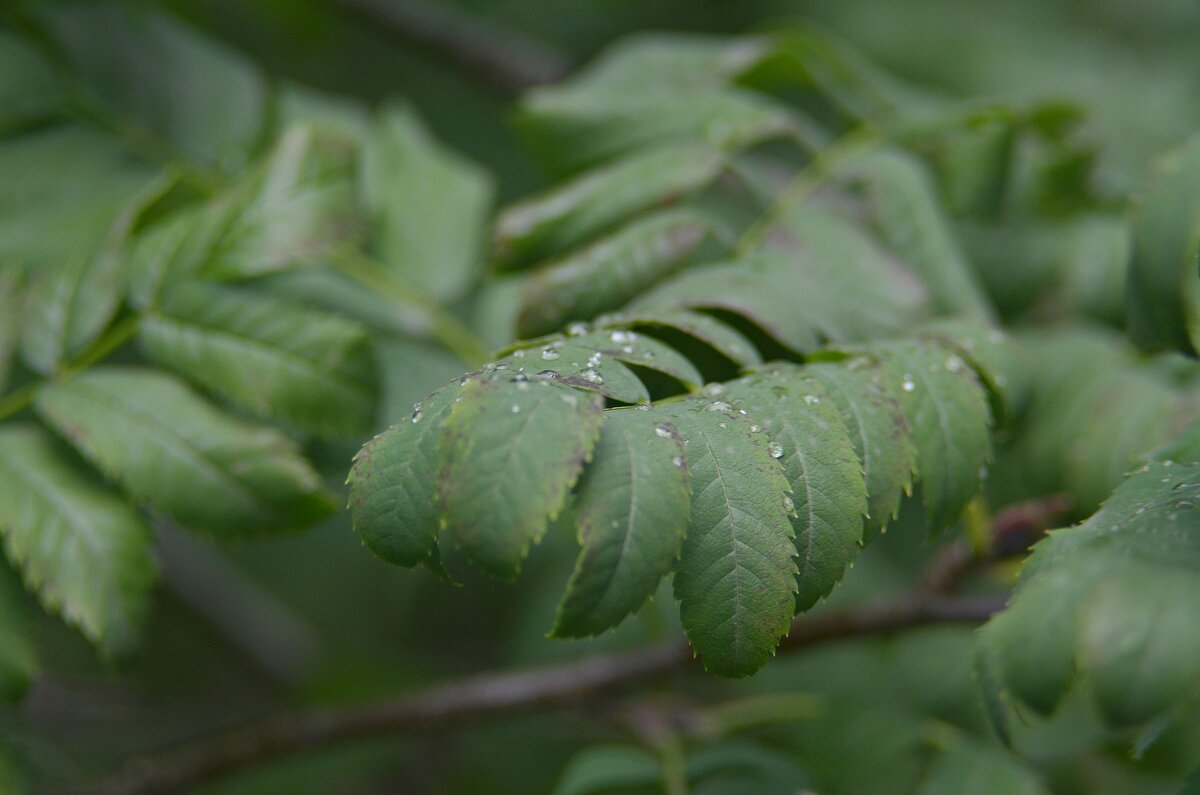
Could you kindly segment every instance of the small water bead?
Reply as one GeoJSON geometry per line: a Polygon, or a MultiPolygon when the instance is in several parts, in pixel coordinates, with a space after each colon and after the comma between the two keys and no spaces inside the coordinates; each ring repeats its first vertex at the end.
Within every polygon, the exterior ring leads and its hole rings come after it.
{"type": "Polygon", "coordinates": [[[511,407],[511,412],[514,414],[519,414],[521,409],[519,405],[514,403],[511,407]]]}
{"type": "Polygon", "coordinates": [[[791,497],[785,494],[783,497],[783,506],[788,514],[792,514],[795,510],[795,506],[794,502],[791,497]]]}
{"type": "Polygon", "coordinates": [[[712,397],[718,397],[726,393],[726,389],[721,383],[712,383],[703,387],[702,392],[706,395],[712,397]]]}
{"type": "Polygon", "coordinates": [[[631,345],[623,345],[621,351],[625,354],[634,354],[634,347],[631,345]]]}
{"type": "Polygon", "coordinates": [[[470,376],[463,376],[459,381],[459,386],[466,386],[470,381],[470,376]]]}
{"type": "Polygon", "coordinates": [[[631,343],[637,339],[637,335],[635,332],[624,330],[616,330],[611,333],[610,338],[613,343],[631,343]]]}
{"type": "Polygon", "coordinates": [[[946,361],[945,366],[948,371],[952,373],[960,373],[964,367],[964,363],[961,357],[952,354],[946,361]]]}
{"type": "Polygon", "coordinates": [[[588,369],[581,372],[581,377],[588,382],[599,385],[605,383],[603,378],[595,369],[588,369]]]}
{"type": "Polygon", "coordinates": [[[526,355],[526,351],[523,349],[519,349],[515,351],[510,355],[516,358],[524,358],[526,355]]]}
{"type": "Polygon", "coordinates": [[[541,352],[541,357],[543,360],[550,361],[557,360],[561,355],[558,350],[551,346],[545,346],[541,352]]]}
{"type": "Polygon", "coordinates": [[[673,465],[679,468],[684,468],[684,458],[681,456],[675,456],[672,460],[673,465]]]}
{"type": "Polygon", "coordinates": [[[714,401],[708,405],[708,411],[728,411],[732,408],[729,403],[722,401],[714,401]]]}
{"type": "Polygon", "coordinates": [[[659,425],[655,427],[655,432],[657,436],[667,438],[671,437],[671,432],[669,428],[663,425],[659,425]]]}
{"type": "Polygon", "coordinates": [[[756,424],[752,424],[750,429],[752,433],[757,433],[761,431],[761,427],[760,426],[756,424]]]}
{"type": "Polygon", "coordinates": [[[913,392],[915,388],[915,384],[912,375],[908,373],[904,373],[902,381],[902,389],[906,392],[913,392]]]}
{"type": "Polygon", "coordinates": [[[647,404],[639,404],[634,407],[635,410],[644,411],[649,411],[651,407],[647,404]]]}
{"type": "Polygon", "coordinates": [[[599,352],[594,352],[587,360],[587,366],[590,368],[594,368],[598,367],[600,363],[603,355],[599,352]]]}
{"type": "Polygon", "coordinates": [[[768,451],[772,458],[779,459],[783,457],[784,452],[782,446],[776,442],[770,442],[767,446],[768,451]]]}
{"type": "Polygon", "coordinates": [[[805,403],[809,405],[815,405],[820,403],[820,398],[815,395],[807,394],[803,398],[805,403]]]}
{"type": "Polygon", "coordinates": [[[575,322],[568,325],[566,329],[567,336],[581,336],[589,332],[590,329],[587,323],[575,322]]]}
{"type": "Polygon", "coordinates": [[[727,429],[728,425],[724,422],[719,422],[719,427],[723,429],[727,429]]]}

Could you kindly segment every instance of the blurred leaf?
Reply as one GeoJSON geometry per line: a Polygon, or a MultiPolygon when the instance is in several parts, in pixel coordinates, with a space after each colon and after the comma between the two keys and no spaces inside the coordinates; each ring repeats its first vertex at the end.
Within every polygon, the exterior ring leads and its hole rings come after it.
{"type": "Polygon", "coordinates": [[[584,472],[576,499],[576,524],[582,550],[560,606],[552,634],[561,638],[596,635],[624,620],[656,592],[661,579],[671,571],[680,553],[689,519],[689,489],[683,442],[671,424],[657,421],[653,414],[632,409],[606,412],[590,466],[584,472]]]}
{"type": "Polygon", "coordinates": [[[223,279],[247,278],[319,261],[360,236],[362,220],[354,183],[356,154],[354,143],[306,124],[287,129],[258,171],[225,199],[229,203],[228,223],[203,270],[203,275],[223,279]]]}
{"type": "MultiPolygon", "coordinates": [[[[12,703],[20,700],[39,671],[38,656],[34,641],[32,616],[26,608],[23,591],[16,574],[6,563],[0,562],[0,703],[12,703]]],[[[0,530],[8,524],[0,514],[0,530]]],[[[4,497],[0,495],[0,503],[7,503],[4,497]]],[[[11,435],[11,431],[4,430],[4,436],[11,435]]]]}
{"type": "Polygon", "coordinates": [[[365,430],[372,419],[375,397],[372,382],[372,364],[366,346],[365,330],[352,321],[261,294],[193,283],[171,291],[156,311],[143,318],[138,331],[141,350],[150,359],[231,400],[260,417],[279,419],[325,435],[347,434],[365,430]]]}
{"type": "Polygon", "coordinates": [[[500,579],[515,579],[531,546],[541,540],[548,521],[556,516],[597,441],[601,422],[602,400],[545,378],[530,380],[479,377],[466,384],[446,419],[441,451],[444,459],[438,490],[445,527],[470,561],[500,579]]]}
{"type": "Polygon", "coordinates": [[[980,637],[998,661],[999,684],[1016,698],[1042,714],[1052,711],[1075,680],[1081,678],[1106,719],[1117,726],[1141,723],[1173,708],[1200,686],[1200,628],[1190,595],[1195,592],[1200,564],[1197,524],[1200,519],[1200,467],[1166,461],[1145,465],[1122,483],[1097,513],[1080,526],[1054,533],[1037,545],[1022,574],[1021,584],[1008,609],[991,620],[980,637]]]}
{"type": "Polygon", "coordinates": [[[1049,791],[1031,770],[1001,751],[965,742],[959,742],[935,758],[918,791],[918,795],[958,795],[975,792],[986,792],[990,795],[1050,795],[1049,791]]]}
{"type": "Polygon", "coordinates": [[[649,416],[672,423],[684,439],[692,492],[690,523],[673,584],[685,631],[706,669],[724,676],[747,676],[765,665],[788,628],[795,608],[797,566],[790,515],[794,510],[787,492],[791,489],[776,458],[771,453],[766,435],[752,431],[750,421],[721,402],[687,401],[655,407],[649,416]]]}
{"type": "Polygon", "coordinates": [[[36,404],[39,414],[109,477],[120,482],[132,497],[174,516],[183,525],[227,538],[282,532],[311,524],[331,512],[332,505],[317,476],[290,440],[275,430],[242,422],[215,409],[173,378],[149,370],[103,366],[41,389],[36,404]]]}
{"type": "Polygon", "coordinates": [[[40,272],[27,291],[21,345],[22,359],[35,371],[47,375],[57,371],[65,361],[78,354],[104,331],[117,310],[120,297],[117,259],[102,254],[92,259],[73,259],[54,268],[47,267],[40,272]]]}
{"type": "Polygon", "coordinates": [[[632,223],[626,227],[540,269],[523,286],[517,324],[518,335],[529,337],[555,330],[570,320],[590,319],[603,312],[617,309],[683,266],[689,256],[714,229],[714,224],[706,216],[687,209],[665,210],[632,223]]]}
{"type": "Polygon", "coordinates": [[[21,302],[21,273],[15,268],[0,268],[0,395],[4,394],[7,389],[14,357],[17,349],[23,317],[21,302]]]}
{"type": "Polygon", "coordinates": [[[1146,189],[1136,202],[1133,218],[1133,254],[1130,264],[1127,301],[1131,331],[1136,341],[1150,347],[1185,347],[1190,340],[1193,351],[1200,347],[1200,288],[1200,198],[1200,136],[1160,157],[1152,168],[1146,189]]]}
{"type": "Polygon", "coordinates": [[[473,286],[479,272],[483,250],[484,223],[490,208],[493,189],[490,174],[436,141],[412,111],[393,106],[384,111],[372,129],[364,150],[362,171],[363,191],[374,222],[374,237],[380,258],[410,281],[439,299],[457,298],[473,286]]]}
{"type": "Polygon", "coordinates": [[[138,642],[157,571],[150,554],[150,533],[141,518],[118,497],[75,464],[45,432],[30,426],[6,424],[0,431],[0,527],[9,557],[47,610],[59,613],[111,657],[129,654],[138,642]]]}
{"type": "Polygon", "coordinates": [[[6,135],[45,121],[58,115],[64,104],[63,88],[51,64],[32,43],[10,31],[0,31],[0,135],[6,135]]]}
{"type": "Polygon", "coordinates": [[[583,242],[633,215],[677,202],[715,179],[725,165],[725,156],[707,146],[679,145],[645,151],[582,175],[557,188],[508,206],[497,218],[493,235],[493,250],[496,261],[508,269],[532,263],[583,242]]]}
{"type": "Polygon", "coordinates": [[[240,168],[259,142],[266,121],[267,89],[265,80],[249,62],[156,9],[146,6],[137,8],[119,3],[75,3],[43,4],[35,13],[50,35],[54,54],[67,68],[71,90],[89,111],[98,115],[141,147],[162,157],[181,156],[202,164],[224,168],[240,168]]]}
{"type": "Polygon", "coordinates": [[[595,795],[617,792],[623,789],[657,784],[661,777],[659,760],[653,753],[634,746],[596,745],[581,751],[571,759],[554,789],[553,795],[595,795]]]}

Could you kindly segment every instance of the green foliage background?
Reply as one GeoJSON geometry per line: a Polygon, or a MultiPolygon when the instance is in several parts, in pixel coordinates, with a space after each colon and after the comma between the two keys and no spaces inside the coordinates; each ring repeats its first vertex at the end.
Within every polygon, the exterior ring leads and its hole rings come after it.
{"type": "MultiPolygon", "coordinates": [[[[604,434],[633,419],[599,421],[584,381],[551,387],[581,401],[519,404],[564,432],[551,456],[517,450],[539,492],[501,503],[478,499],[480,478],[513,476],[482,461],[449,476],[450,528],[508,527],[504,549],[455,535],[485,570],[520,579],[505,585],[445,555],[460,588],[381,562],[442,564],[420,540],[352,529],[340,484],[360,443],[424,402],[426,430],[442,410],[427,394],[499,352],[537,357],[552,344],[565,381],[590,371],[590,337],[558,333],[568,321],[633,304],[642,324],[671,329],[673,345],[606,358],[602,393],[625,404],[733,376],[763,358],[807,359],[802,372],[831,393],[864,353],[897,385],[925,357],[978,353],[930,392],[950,395],[968,419],[947,431],[912,401],[903,405],[917,442],[893,473],[867,467],[864,494],[848,434],[788,448],[780,465],[748,433],[731,462],[757,461],[764,474],[746,505],[772,501],[771,482],[813,452],[846,522],[869,510],[868,539],[898,514],[858,557],[854,537],[800,601],[811,606],[854,564],[822,610],[901,593],[914,583],[977,488],[982,464],[990,506],[1067,491],[1079,529],[1051,535],[1026,567],[1012,608],[983,631],[937,627],[779,656],[749,680],[719,681],[693,667],[640,698],[691,710],[715,727],[674,745],[569,711],[508,718],[460,730],[304,754],[204,788],[203,792],[654,792],[673,764],[697,791],[1175,793],[1200,760],[1195,492],[1197,388],[1195,290],[1180,297],[1177,254],[1195,244],[1200,124],[1200,10],[1191,2],[705,2],[460,2],[452,12],[537,39],[569,65],[584,64],[626,33],[673,29],[729,35],[807,25],[878,64],[817,76],[818,91],[787,84],[787,64],[768,60],[743,81],[804,111],[839,144],[829,170],[864,192],[867,220],[832,201],[783,224],[829,246],[781,302],[782,270],[697,268],[644,294],[677,266],[725,257],[779,195],[778,175],[677,143],[679,116],[619,127],[570,116],[573,89],[591,109],[612,98],[578,83],[514,101],[327,2],[28,2],[5,10],[0,39],[0,511],[10,565],[0,567],[0,690],[15,702],[0,713],[0,792],[90,780],[131,754],[286,707],[362,703],[466,674],[636,647],[686,632],[711,668],[742,674],[741,647],[688,618],[708,584],[670,586],[612,632],[567,643],[544,635],[592,635],[640,606],[666,564],[630,576],[641,591],[592,609],[572,524],[601,527],[613,508],[602,499],[642,433],[604,434]],[[593,165],[629,169],[543,221],[534,195],[593,165]],[[613,231],[641,273],[614,274],[598,254],[549,269],[542,264],[613,231]],[[734,323],[688,336],[679,308],[711,307],[717,289],[734,323]],[[1013,329],[996,360],[963,343],[995,320],[1013,329]],[[855,151],[861,122],[908,150],[855,151]],[[638,222],[657,198],[695,192],[700,200],[638,222]],[[625,161],[630,144],[612,129],[667,146],[625,161]],[[947,489],[900,498],[914,471],[947,489]],[[646,240],[685,241],[677,261],[661,256],[646,240]],[[933,315],[971,315],[976,326],[919,324],[933,315]],[[581,501],[547,522],[578,475],[581,501]],[[930,168],[935,194],[910,178],[916,161],[930,168]],[[948,432],[944,456],[921,441],[948,432]],[[841,256],[863,270],[818,268],[841,256]],[[745,193],[720,195],[733,171],[745,193]],[[498,250],[487,238],[496,207],[498,250]]],[[[684,485],[645,463],[664,515],[653,517],[660,561],[675,558],[688,510],[684,485]]],[[[661,408],[671,431],[643,461],[667,460],[726,414],[661,408]]],[[[456,445],[505,452],[511,436],[500,423],[477,435],[469,412],[454,412],[446,426],[456,445]]],[[[760,151],[793,172],[809,163],[809,130],[783,121],[785,140],[760,151]]],[[[749,406],[787,368],[704,393],[706,401],[749,406]]],[[[403,509],[426,538],[438,536],[437,505],[418,489],[403,509]]],[[[790,593],[754,642],[757,669],[793,613],[790,593]]],[[[518,399],[486,379],[468,386],[473,411],[518,399]]],[[[999,565],[970,585],[987,594],[1013,583],[1014,571],[999,565]]],[[[793,534],[781,507],[770,533],[793,534]]],[[[681,62],[685,81],[712,66],[681,62]]],[[[601,337],[636,326],[618,317],[601,337]]],[[[669,82],[671,59],[649,67],[669,82]]]]}

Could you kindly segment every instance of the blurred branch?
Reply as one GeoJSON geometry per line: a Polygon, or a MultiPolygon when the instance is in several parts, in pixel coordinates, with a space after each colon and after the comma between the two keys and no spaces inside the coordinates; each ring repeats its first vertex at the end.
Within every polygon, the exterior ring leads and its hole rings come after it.
{"type": "Polygon", "coordinates": [[[922,587],[931,594],[946,594],[952,592],[961,582],[982,565],[1023,555],[1049,529],[1055,526],[1071,508],[1070,496],[1063,494],[1054,494],[1040,498],[1013,504],[1000,511],[992,520],[983,549],[978,549],[966,538],[956,538],[943,546],[930,562],[922,577],[922,587]]]}
{"type": "Polygon", "coordinates": [[[519,33],[486,25],[449,5],[413,0],[333,0],[335,5],[404,44],[421,50],[508,96],[513,96],[533,87],[562,79],[571,68],[565,57],[545,45],[519,33]]]}
{"type": "MultiPolygon", "coordinates": [[[[480,674],[390,701],[336,710],[286,714],[213,737],[201,738],[160,755],[134,761],[114,777],[69,791],[94,795],[144,795],[179,792],[234,772],[289,755],[352,741],[455,725],[486,717],[566,704],[586,695],[658,677],[692,663],[692,652],[685,643],[669,642],[637,650],[590,657],[570,663],[513,672],[480,674]]],[[[913,627],[939,623],[980,623],[1002,608],[1002,600],[937,596],[914,592],[884,602],[798,618],[779,648],[794,651],[838,639],[887,634],[913,627]]]]}

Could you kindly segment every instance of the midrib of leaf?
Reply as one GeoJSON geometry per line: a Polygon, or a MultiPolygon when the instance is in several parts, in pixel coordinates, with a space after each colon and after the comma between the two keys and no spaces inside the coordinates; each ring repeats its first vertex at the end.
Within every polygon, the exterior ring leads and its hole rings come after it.
{"type": "Polygon", "coordinates": [[[636,464],[637,454],[635,445],[629,442],[631,435],[628,429],[622,429],[621,433],[625,441],[625,448],[628,454],[629,466],[629,506],[628,517],[625,522],[620,554],[616,563],[609,572],[600,598],[594,600],[598,603],[603,601],[611,591],[612,585],[626,560],[638,510],[634,480],[634,473],[637,469],[636,464]]]}
{"type": "Polygon", "coordinates": [[[272,515],[269,504],[257,500],[255,493],[235,478],[207,453],[190,445],[186,440],[174,433],[173,429],[161,422],[152,415],[142,411],[136,411],[119,401],[116,397],[83,382],[75,382],[75,389],[81,389],[98,402],[131,418],[139,420],[158,429],[160,437],[168,442],[165,446],[179,459],[195,464],[199,468],[215,476],[214,480],[230,485],[240,498],[241,503],[250,511],[263,518],[272,515]]]}

